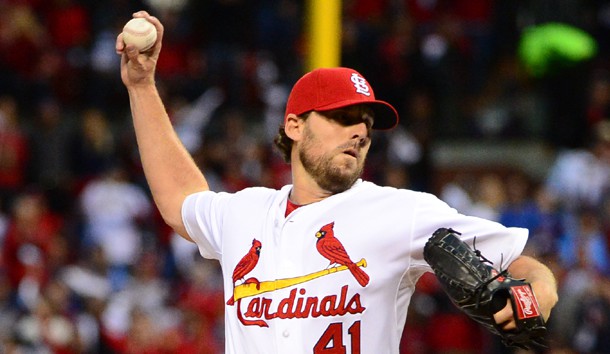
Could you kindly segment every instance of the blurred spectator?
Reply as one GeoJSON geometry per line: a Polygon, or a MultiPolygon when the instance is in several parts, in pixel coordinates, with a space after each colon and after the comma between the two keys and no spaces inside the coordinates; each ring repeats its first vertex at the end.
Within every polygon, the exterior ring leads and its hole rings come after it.
{"type": "Polygon", "coordinates": [[[132,276],[127,282],[122,290],[111,295],[109,301],[102,318],[106,339],[110,340],[109,345],[115,347],[120,353],[129,353],[152,352],[160,351],[166,340],[162,334],[173,329],[178,325],[179,313],[175,308],[169,306],[172,293],[170,284],[160,277],[159,271],[161,266],[160,259],[157,253],[151,252],[144,252],[140,256],[133,268],[132,276]]]}
{"type": "Polygon", "coordinates": [[[408,164],[408,173],[411,181],[410,188],[420,191],[433,192],[432,178],[434,166],[433,165],[432,146],[435,139],[435,132],[434,127],[438,120],[437,109],[432,94],[426,90],[422,89],[413,92],[406,98],[403,116],[409,117],[403,124],[408,132],[412,135],[419,147],[419,155],[417,159],[408,164]]]}
{"type": "Polygon", "coordinates": [[[72,178],[69,158],[70,140],[73,130],[68,114],[63,105],[53,97],[47,97],[38,102],[36,108],[36,120],[28,137],[31,148],[31,156],[29,168],[30,175],[29,180],[43,190],[47,195],[49,205],[55,210],[69,208],[70,200],[69,186],[72,178]]]}
{"type": "Polygon", "coordinates": [[[499,222],[510,227],[518,227],[527,228],[531,235],[540,227],[542,217],[538,208],[534,200],[531,183],[527,176],[522,173],[517,172],[509,175],[506,179],[506,201],[500,208],[499,222]]]}
{"type": "Polygon", "coordinates": [[[173,107],[172,121],[175,129],[181,141],[190,153],[193,153],[201,147],[204,133],[204,129],[208,124],[215,110],[222,104],[224,97],[222,91],[218,88],[211,88],[202,93],[193,103],[185,103],[177,107],[173,107]]]}
{"type": "Polygon", "coordinates": [[[385,185],[397,188],[408,188],[409,185],[411,185],[411,181],[410,177],[403,165],[397,165],[387,164],[383,172],[384,177],[385,175],[384,184],[385,185]]]}
{"type": "Polygon", "coordinates": [[[56,47],[62,50],[68,50],[85,45],[89,40],[91,35],[90,22],[91,24],[90,15],[79,1],[71,0],[52,0],[55,6],[50,7],[46,15],[47,17],[46,27],[49,31],[52,42],[56,47]]]}
{"type": "Polygon", "coordinates": [[[484,218],[495,221],[498,221],[500,216],[500,209],[504,204],[506,200],[506,191],[504,183],[501,177],[495,173],[486,173],[480,177],[473,198],[474,202],[470,208],[471,209],[465,212],[470,215],[484,218]]]}
{"type": "MultiPolygon", "coordinates": [[[[91,42],[93,36],[91,27],[92,23],[92,14],[88,12],[84,2],[76,0],[52,0],[50,6],[43,7],[42,14],[51,45],[58,57],[56,70],[50,71],[46,84],[50,85],[56,96],[61,102],[76,106],[80,103],[86,92],[87,81],[81,79],[88,70],[89,60],[87,49],[91,42]]],[[[39,70],[46,71],[44,60],[40,65],[39,70]]]]}
{"type": "Polygon", "coordinates": [[[0,5],[0,72],[3,78],[0,82],[0,88],[4,91],[11,91],[25,94],[27,89],[27,83],[35,77],[32,68],[36,67],[44,50],[46,41],[45,34],[46,28],[35,13],[35,9],[23,2],[3,1],[0,5]]]}
{"type": "Polygon", "coordinates": [[[79,311],[72,316],[76,325],[82,351],[86,353],[102,353],[106,352],[102,338],[102,315],[112,291],[109,276],[108,265],[100,246],[84,250],[76,265],[66,265],[57,276],[69,289],[78,306],[73,306],[79,311]]]}
{"type": "Polygon", "coordinates": [[[514,55],[504,55],[496,60],[492,70],[486,75],[487,79],[484,87],[478,95],[473,96],[467,112],[469,132],[472,135],[487,139],[510,138],[533,136],[540,136],[543,131],[543,127],[546,117],[542,108],[540,95],[532,87],[531,80],[526,74],[514,55]],[[515,91],[515,87],[521,88],[515,91]]]}
{"type": "Polygon", "coordinates": [[[8,211],[13,199],[16,195],[26,184],[26,169],[29,156],[29,148],[27,138],[20,125],[21,124],[20,113],[18,109],[18,104],[14,97],[9,95],[0,97],[0,201],[4,204],[1,206],[3,211],[8,211]]]}
{"type": "Polygon", "coordinates": [[[103,173],[115,164],[117,158],[116,151],[116,140],[105,113],[99,109],[91,108],[83,111],[79,120],[80,125],[79,129],[75,131],[71,140],[71,145],[69,149],[70,161],[70,165],[77,191],[79,191],[87,182],[103,173]]]}
{"type": "Polygon", "coordinates": [[[559,290],[559,295],[561,299],[557,305],[556,312],[553,317],[550,327],[554,343],[554,347],[564,348],[568,348],[572,345],[571,341],[578,329],[575,325],[579,304],[588,294],[594,291],[595,285],[600,281],[600,275],[595,269],[591,268],[589,262],[584,258],[587,256],[581,253],[578,259],[578,263],[569,268],[563,268],[567,271],[562,275],[559,290]]]}
{"type": "Polygon", "coordinates": [[[607,241],[601,230],[601,224],[596,210],[588,207],[581,207],[574,215],[575,221],[573,227],[568,227],[559,242],[559,255],[564,267],[569,269],[578,265],[586,268],[590,268],[602,275],[606,276],[610,274],[610,256],[608,249],[607,241]]]}
{"type": "Polygon", "coordinates": [[[547,259],[557,257],[557,250],[560,237],[564,235],[563,216],[560,207],[556,200],[550,197],[547,190],[543,186],[539,185],[532,193],[532,197],[535,203],[536,212],[539,217],[539,223],[535,229],[531,231],[525,250],[535,256],[547,259]]]}
{"type": "Polygon", "coordinates": [[[137,259],[144,245],[142,221],[151,216],[151,201],[142,189],[128,180],[125,171],[119,166],[113,166],[97,178],[89,182],[84,188],[80,196],[80,203],[85,219],[85,237],[83,241],[85,248],[100,246],[109,264],[111,281],[113,290],[120,290],[126,283],[128,279],[129,269],[137,259]]]}
{"type": "Polygon", "coordinates": [[[554,317],[550,322],[550,335],[553,348],[580,353],[606,353],[610,348],[608,340],[608,324],[610,320],[610,281],[593,266],[587,254],[581,252],[578,256],[577,263],[566,269],[560,280],[559,295],[561,300],[558,304],[554,317]]]}
{"type": "Polygon", "coordinates": [[[136,307],[130,313],[131,315],[129,319],[130,326],[126,334],[123,338],[123,343],[117,348],[119,353],[131,354],[146,353],[154,354],[155,353],[163,353],[166,345],[168,342],[167,331],[159,327],[155,320],[148,312],[136,307]]]}
{"type": "Polygon", "coordinates": [[[560,152],[548,174],[546,185],[552,197],[558,199],[567,209],[577,209],[581,206],[595,207],[599,205],[601,196],[610,186],[610,119],[599,122],[594,128],[590,140],[590,146],[585,149],[573,149],[560,152]]]}
{"type": "Polygon", "coordinates": [[[196,354],[215,354],[223,352],[224,342],[218,335],[218,329],[213,327],[213,323],[192,308],[186,307],[183,313],[182,322],[181,326],[178,330],[177,336],[178,344],[175,348],[175,353],[196,354]]]}
{"type": "MultiPolygon", "coordinates": [[[[387,34],[379,40],[378,50],[379,65],[384,68],[377,73],[380,80],[377,85],[380,97],[385,97],[390,102],[400,102],[409,85],[414,75],[415,65],[415,60],[417,57],[417,46],[414,22],[407,16],[394,16],[387,25],[389,29],[387,34]]],[[[377,18],[372,17],[368,17],[368,22],[374,25],[383,15],[381,11],[376,14],[377,18]]],[[[365,1],[360,1],[360,3],[368,3],[365,1]]]]}
{"type": "Polygon", "coordinates": [[[47,297],[42,296],[37,301],[35,306],[30,313],[24,315],[15,323],[14,334],[19,344],[19,350],[26,352],[48,352],[60,354],[75,354],[80,352],[75,327],[71,320],[56,309],[47,297]]]}
{"type": "MultiPolygon", "coordinates": [[[[92,41],[89,55],[90,71],[88,80],[95,82],[95,85],[88,85],[84,88],[84,107],[91,105],[95,107],[103,107],[106,113],[113,115],[120,115],[122,112],[118,106],[126,99],[121,95],[123,92],[116,89],[120,76],[116,75],[116,69],[120,62],[120,58],[115,53],[116,34],[123,29],[111,21],[109,23],[104,23],[105,27],[96,33],[92,41]]],[[[101,16],[97,12],[95,17],[101,16]]]]}
{"type": "Polygon", "coordinates": [[[263,170],[259,138],[257,138],[258,134],[251,134],[253,130],[261,129],[259,125],[248,121],[244,112],[238,109],[229,109],[220,112],[220,126],[210,127],[206,135],[207,143],[203,150],[205,162],[219,175],[222,191],[237,191],[251,185],[261,179],[263,170]]]}
{"type": "Polygon", "coordinates": [[[198,312],[209,321],[214,322],[215,325],[222,325],[222,322],[216,323],[219,312],[224,312],[224,306],[222,305],[223,291],[222,284],[218,281],[221,276],[220,266],[218,262],[198,257],[192,260],[188,269],[182,269],[181,274],[186,281],[178,292],[178,302],[181,307],[185,307],[198,312]]]}
{"type": "Polygon", "coordinates": [[[64,220],[58,215],[51,213],[42,194],[32,192],[21,194],[15,201],[9,221],[7,233],[2,246],[2,256],[10,285],[17,293],[19,306],[29,309],[33,308],[36,304],[42,288],[46,285],[55,270],[51,265],[59,262],[53,258],[59,256],[58,247],[62,247],[61,233],[64,220]]]}
{"type": "Polygon", "coordinates": [[[588,95],[589,99],[587,109],[587,122],[590,130],[602,121],[610,117],[610,78],[608,77],[608,73],[602,72],[604,73],[594,73],[591,78],[591,81],[589,85],[589,93],[588,95]]]}
{"type": "Polygon", "coordinates": [[[198,257],[191,264],[187,272],[183,274],[186,280],[184,288],[180,289],[178,300],[178,306],[182,311],[183,325],[178,328],[181,340],[181,352],[192,353],[216,353],[221,352],[224,344],[223,324],[222,320],[224,312],[224,297],[220,279],[221,275],[219,265],[216,261],[211,261],[198,257]]]}
{"type": "Polygon", "coordinates": [[[439,192],[440,198],[453,208],[462,213],[467,213],[470,209],[472,207],[475,181],[475,177],[466,172],[460,172],[451,180],[442,185],[439,192]]]}
{"type": "MultiPolygon", "coordinates": [[[[576,320],[574,324],[576,329],[572,341],[572,347],[581,353],[603,353],[610,352],[610,300],[606,294],[600,294],[597,291],[583,296],[577,307],[576,320]]],[[[599,287],[606,287],[610,286],[607,280],[600,279],[599,287]]],[[[601,290],[607,293],[609,289],[601,290]]]]}
{"type": "MultiPolygon", "coordinates": [[[[167,36],[166,38],[164,34],[164,47],[168,49],[167,55],[159,57],[157,73],[158,77],[163,79],[170,86],[179,86],[191,80],[200,80],[201,78],[197,76],[190,77],[193,62],[192,59],[199,52],[198,43],[194,41],[192,34],[193,21],[181,12],[182,8],[179,1],[175,2],[171,2],[175,6],[167,6],[155,12],[164,25],[167,36]]],[[[163,2],[156,2],[160,5],[163,2]]],[[[170,2],[165,2],[169,5],[170,2]]]]}

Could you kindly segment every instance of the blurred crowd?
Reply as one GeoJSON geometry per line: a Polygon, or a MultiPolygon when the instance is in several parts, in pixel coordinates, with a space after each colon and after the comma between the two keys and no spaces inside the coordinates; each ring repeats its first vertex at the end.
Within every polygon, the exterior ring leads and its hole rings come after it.
{"type": "MultiPolygon", "coordinates": [[[[305,2],[287,0],[103,0],[0,0],[0,353],[222,353],[224,337],[222,285],[217,262],[201,259],[195,246],[174,235],[162,221],[152,201],[141,168],[131,122],[127,95],[119,77],[119,59],[114,50],[115,38],[134,11],[145,9],[160,18],[165,26],[164,48],[158,63],[157,84],[179,136],[204,171],[213,190],[233,192],[249,186],[278,187],[290,182],[289,168],[271,148],[290,87],[303,73],[307,51],[305,2]]],[[[357,69],[372,83],[378,97],[392,103],[403,117],[399,127],[391,132],[376,132],[364,178],[377,183],[435,193],[460,212],[530,229],[526,253],[539,257],[557,273],[561,299],[549,323],[549,348],[535,351],[546,353],[610,353],[610,45],[610,3],[606,1],[552,0],[343,0],[342,64],[357,69]],[[433,153],[434,144],[455,141],[542,142],[554,157],[543,177],[529,175],[526,168],[501,169],[502,155],[494,168],[464,169],[450,179],[439,181],[433,153]],[[527,30],[544,23],[562,23],[584,31],[595,44],[595,54],[577,59],[546,51],[544,72],[530,70],[519,47],[527,30]]],[[[402,354],[437,353],[514,353],[455,310],[431,277],[423,277],[413,299],[401,347],[402,354]]]]}

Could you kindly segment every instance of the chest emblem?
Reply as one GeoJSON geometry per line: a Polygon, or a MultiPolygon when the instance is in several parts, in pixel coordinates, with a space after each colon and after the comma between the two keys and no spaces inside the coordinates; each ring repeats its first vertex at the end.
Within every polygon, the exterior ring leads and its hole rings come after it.
{"type": "Polygon", "coordinates": [[[321,298],[317,296],[309,297],[305,288],[293,289],[287,299],[280,300],[275,306],[272,299],[261,297],[262,294],[299,285],[331,274],[348,270],[353,276],[360,286],[366,287],[371,279],[363,269],[368,265],[364,257],[357,262],[353,262],[342,244],[334,233],[334,221],[323,226],[314,234],[317,239],[316,248],[320,255],[330,262],[326,268],[312,273],[289,278],[259,281],[256,277],[245,278],[257,265],[262,252],[263,245],[259,240],[254,239],[250,248],[237,264],[232,274],[233,288],[233,296],[225,303],[230,306],[237,304],[237,312],[239,320],[245,325],[255,325],[263,327],[268,327],[266,320],[277,318],[297,318],[339,315],[349,313],[359,313],[364,311],[358,292],[348,299],[348,285],[343,286],[339,294],[330,294],[321,298]],[[242,298],[252,298],[245,313],[240,308],[242,298]],[[286,301],[297,306],[286,306],[286,301]],[[256,319],[247,319],[243,317],[248,317],[256,319]]]}
{"type": "Polygon", "coordinates": [[[335,264],[339,266],[346,266],[347,268],[362,287],[365,287],[369,281],[369,276],[357,265],[359,264],[353,262],[350,258],[341,242],[335,237],[333,227],[334,229],[334,222],[325,225],[314,235],[317,237],[316,248],[322,256],[330,261],[329,267],[335,264]]]}

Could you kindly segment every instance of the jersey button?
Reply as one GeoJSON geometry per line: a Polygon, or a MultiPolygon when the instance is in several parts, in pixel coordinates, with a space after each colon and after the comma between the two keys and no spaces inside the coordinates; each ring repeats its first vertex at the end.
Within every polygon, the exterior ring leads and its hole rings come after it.
{"type": "Polygon", "coordinates": [[[290,334],[288,330],[286,330],[288,329],[284,330],[282,334],[284,338],[285,336],[286,338],[290,336],[290,334]]]}

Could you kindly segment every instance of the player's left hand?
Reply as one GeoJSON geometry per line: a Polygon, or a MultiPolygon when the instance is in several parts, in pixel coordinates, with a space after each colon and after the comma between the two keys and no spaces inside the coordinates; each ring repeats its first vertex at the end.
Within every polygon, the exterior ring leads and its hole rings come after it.
{"type": "MultiPolygon", "coordinates": [[[[532,282],[530,285],[538,303],[540,312],[545,322],[549,319],[552,309],[557,302],[557,295],[556,291],[553,287],[549,287],[547,283],[543,282],[532,282]]],[[[517,329],[512,303],[507,298],[507,303],[505,307],[493,315],[494,319],[499,326],[504,330],[508,331],[517,329]]]]}
{"type": "Polygon", "coordinates": [[[162,45],[162,40],[164,31],[164,27],[156,17],[152,16],[145,11],[140,11],[133,14],[133,18],[144,18],[155,26],[157,33],[157,40],[151,49],[141,53],[132,45],[125,45],[122,37],[122,33],[117,36],[115,47],[117,54],[121,55],[121,77],[123,82],[128,88],[137,86],[154,84],[154,76],[156,65],[162,45]]]}

